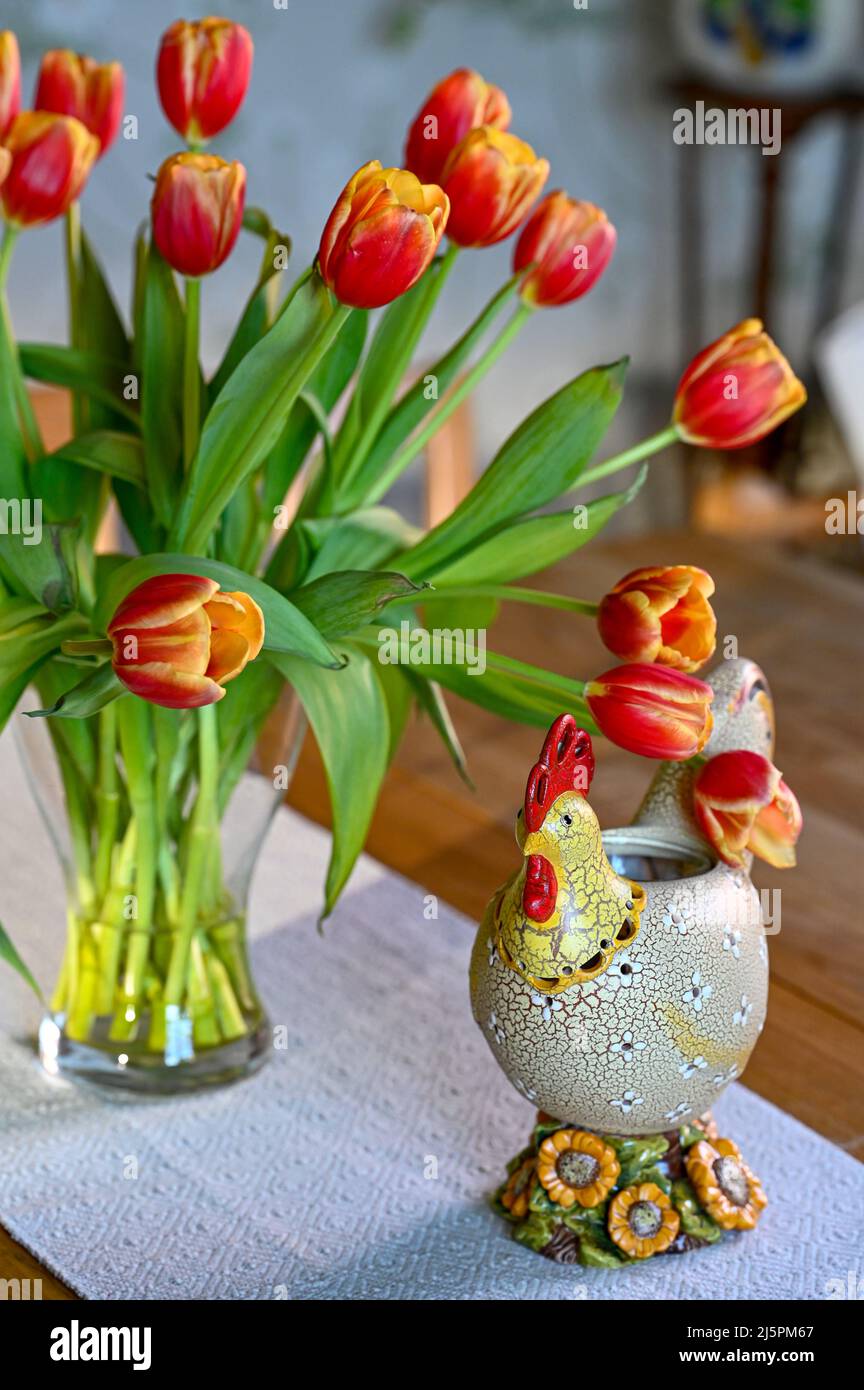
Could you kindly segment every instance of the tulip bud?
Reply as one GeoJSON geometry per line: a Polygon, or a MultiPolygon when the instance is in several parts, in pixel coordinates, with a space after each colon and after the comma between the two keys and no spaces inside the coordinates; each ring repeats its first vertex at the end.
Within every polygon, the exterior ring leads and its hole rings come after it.
{"type": "Polygon", "coordinates": [[[35,99],[35,109],[76,117],[99,141],[101,157],[115,140],[121,122],[125,87],[124,68],[117,62],[99,64],[89,57],[66,50],[52,50],[43,55],[35,99]]]}
{"type": "Polygon", "coordinates": [[[168,158],[158,172],[151,204],[153,238],[164,259],[178,272],[189,277],[197,277],[214,271],[224,262],[236,242],[242,222],[245,197],[246,170],[239,162],[228,163],[215,156],[186,152],[168,158]]]}
{"type": "Polygon", "coordinates": [[[3,140],[13,121],[20,111],[20,55],[16,36],[12,31],[0,31],[0,140],[3,140]]]}
{"type": "Polygon", "coordinates": [[[699,770],[694,785],[694,808],[696,820],[705,837],[726,863],[743,869],[747,864],[745,855],[749,851],[778,868],[793,867],[796,861],[795,848],[804,821],[797,799],[783,780],[780,771],[763,755],[745,749],[719,753],[699,770]]]}
{"type": "Polygon", "coordinates": [[[451,153],[442,175],[442,186],[451,203],[451,214],[448,229],[449,238],[461,247],[482,247],[491,245],[509,236],[523,219],[539,195],[548,177],[549,165],[547,160],[537,158],[531,146],[514,136],[488,125],[470,131],[451,153]]]}
{"type": "Polygon", "coordinates": [[[475,71],[463,68],[455,71],[438,83],[425,100],[409,131],[405,149],[404,165],[424,183],[438,183],[450,153],[471,129],[484,125],[506,130],[510,124],[511,112],[507,97],[501,89],[488,83],[475,71]]]}
{"type": "Polygon", "coordinates": [[[544,307],[562,306],[589,292],[611,260],[618,234],[602,210],[590,203],[571,199],[563,191],[555,191],[547,196],[534,211],[523,229],[515,248],[513,265],[516,272],[533,265],[519,289],[522,299],[529,303],[544,307]]]}
{"type": "Polygon", "coordinates": [[[601,732],[617,745],[645,757],[681,761],[693,756],[705,746],[714,724],[710,708],[713,692],[709,685],[691,676],[659,666],[640,664],[628,664],[613,669],[585,684],[585,696],[590,710],[601,732]]]}
{"type": "Polygon", "coordinates": [[[75,118],[44,112],[26,112],[18,115],[6,137],[5,144],[12,158],[10,169],[0,192],[5,216],[11,222],[23,227],[38,225],[64,214],[80,195],[99,150],[99,141],[75,118]]]}
{"type": "Polygon", "coordinates": [[[715,588],[712,578],[703,570],[692,566],[680,565],[670,567],[642,568],[633,571],[620,580],[601,601],[598,613],[598,632],[606,647],[622,660],[629,662],[655,662],[687,673],[697,671],[714,653],[716,642],[716,618],[708,601],[715,588]]]}
{"type": "Polygon", "coordinates": [[[253,55],[253,40],[244,26],[224,19],[210,17],[194,22],[178,20],[162,36],[157,63],[157,81],[161,103],[166,117],[184,139],[192,144],[211,139],[231,122],[243,101],[249,84],[253,55]]]}
{"type": "Polygon", "coordinates": [[[412,172],[394,168],[383,169],[378,160],[366,164],[351,178],[335,205],[323,231],[318,256],[320,275],[341,303],[358,308],[374,308],[387,304],[411,288],[432,262],[448,220],[450,202],[436,184],[421,184],[412,172]]]}
{"type": "Polygon", "coordinates": [[[677,389],[673,414],[673,423],[682,439],[692,444],[727,450],[740,448],[756,443],[804,404],[808,395],[786,359],[763,328],[760,319],[747,319],[696,356],[684,372],[677,389]]]}
{"type": "Polygon", "coordinates": [[[116,674],[130,692],[156,705],[172,708],[195,708],[222,700],[226,683],[235,678],[260,651],[264,640],[264,620],[260,608],[248,594],[223,592],[215,581],[195,575],[157,575],[134,588],[118,607],[107,629],[114,648],[112,664],[116,674]]]}

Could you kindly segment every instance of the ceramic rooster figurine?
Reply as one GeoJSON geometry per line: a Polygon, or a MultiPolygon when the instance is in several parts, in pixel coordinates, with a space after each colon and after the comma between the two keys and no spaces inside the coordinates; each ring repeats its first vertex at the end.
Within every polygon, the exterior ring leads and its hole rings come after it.
{"type": "MultiPolygon", "coordinates": [[[[699,833],[691,813],[693,767],[663,763],[632,826],[603,832],[588,799],[595,768],[590,736],[566,713],[553,723],[530,775],[515,827],[523,864],[491,900],[478,933],[470,967],[473,1014],[507,1077],[540,1111],[530,1146],[514,1159],[495,1203],[523,1242],[555,1259],[612,1265],[719,1240],[723,1230],[753,1226],[765,1202],[761,1188],[730,1140],[712,1141],[711,1105],[744,1066],[763,1026],[767,993],[767,955],[759,898],[747,872],[721,863],[699,833]]],[[[715,726],[706,754],[744,747],[770,756],[773,749],[773,712],[765,678],[752,662],[730,661],[713,676],[715,726]]]]}

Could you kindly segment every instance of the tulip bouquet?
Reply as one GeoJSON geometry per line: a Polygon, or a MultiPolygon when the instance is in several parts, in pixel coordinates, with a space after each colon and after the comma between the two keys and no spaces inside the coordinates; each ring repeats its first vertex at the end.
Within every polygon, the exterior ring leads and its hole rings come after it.
{"type": "MultiPolygon", "coordinates": [[[[25,711],[48,727],[62,782],[71,850],[67,954],[50,1009],[65,1046],[89,1049],[149,1076],[214,1056],[207,1080],[246,1069],[263,1022],[245,956],[243,910],[222,867],[228,848],[219,830],[258,739],[288,689],[302,704],[322,753],[333,804],[333,842],[324,911],[332,909],[362,845],[384,775],[415,704],[428,714],[461,770],[464,760],[442,693],[447,688],[507,717],[546,726],[565,706],[586,726],[649,758],[698,756],[710,728],[707,687],[691,675],[714,650],[709,577],[687,566],[629,575],[600,606],[514,584],[584,545],[641,487],[645,467],[626,489],[582,504],[577,489],[642,461],[675,441],[736,448],[761,437],[804,401],[803,388],[758,321],[746,321],[700,355],[683,374],[668,428],[617,457],[589,466],[620,401],[626,362],[592,368],[566,384],[521,424],[455,511],[424,535],[385,504],[388,491],[536,311],[577,301],[600,280],[614,252],[616,231],[601,209],[557,190],[540,200],[550,166],[511,131],[507,97],[473,71],[457,70],[432,90],[409,130],[402,169],[368,161],[351,177],[325,221],[316,260],[279,296],[291,245],[260,208],[246,205],[246,170],[202,148],[232,121],[250,81],[253,42],[241,25],[214,18],[172,25],[161,41],[156,72],[163,111],[186,145],[155,173],[149,218],[135,241],[132,310],[124,319],[81,224],[79,198],[123,120],[123,69],[62,50],[44,56],[32,110],[22,111],[15,36],[0,33],[0,198],[5,226],[0,254],[0,488],[10,516],[40,518],[38,527],[6,525],[0,539],[0,708],[5,722],[28,686],[38,692],[25,711]],[[381,623],[418,629],[423,617],[454,633],[504,599],[597,616],[604,641],[629,664],[586,683],[489,651],[483,674],[425,653],[399,666],[377,659],[381,623]],[[56,217],[65,219],[69,346],[15,342],[5,294],[17,237],[56,217]],[[501,241],[519,229],[510,278],[422,380],[404,386],[413,356],[457,256],[501,241]],[[261,269],[215,373],[202,373],[198,345],[201,287],[229,256],[241,231],[261,242],[261,269]],[[54,453],[45,452],[25,382],[60,384],[72,393],[74,437],[54,453]],[[135,553],[104,553],[95,541],[109,504],[121,514],[135,553]]],[[[707,767],[706,826],[712,835],[738,804],[707,767]]],[[[757,791],[782,819],[773,769],[757,791]]],[[[740,815],[729,845],[747,841],[740,815]]],[[[3,954],[25,969],[4,933],[3,954]]]]}

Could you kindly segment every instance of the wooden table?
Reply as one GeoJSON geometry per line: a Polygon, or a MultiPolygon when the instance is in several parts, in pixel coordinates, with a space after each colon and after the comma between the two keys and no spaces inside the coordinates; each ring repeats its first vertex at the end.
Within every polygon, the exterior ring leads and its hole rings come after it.
{"type": "MultiPolygon", "coordinates": [[[[745,1075],[746,1084],[859,1158],[864,1158],[864,1027],[860,1015],[864,984],[864,934],[858,874],[864,855],[860,802],[864,771],[861,749],[860,682],[864,641],[864,585],[844,573],[750,543],[672,535],[593,545],[544,577],[543,586],[583,598],[597,598],[629,569],[645,563],[698,561],[715,576],[719,634],[736,636],[740,653],[764,665],[779,709],[777,762],[801,800],[806,817],[797,870],[784,875],[759,863],[755,876],[759,888],[782,887],[782,931],[770,940],[771,988],[768,1022],[745,1075]]],[[[451,703],[477,788],[474,795],[461,783],[428,724],[412,726],[385,785],[368,842],[368,852],[476,919],[494,889],[516,865],[512,820],[543,737],[538,729],[509,726],[479,709],[455,700],[451,703]]],[[[614,664],[587,619],[510,605],[490,633],[489,646],[574,676],[589,677],[614,664]]],[[[590,799],[603,824],[620,824],[631,817],[652,770],[645,762],[598,740],[598,769],[590,799]]],[[[326,825],[329,814],[323,775],[315,748],[308,740],[289,799],[302,812],[326,825]]],[[[41,1278],[43,1298],[71,1298],[70,1292],[0,1230],[0,1278],[41,1278]]]]}

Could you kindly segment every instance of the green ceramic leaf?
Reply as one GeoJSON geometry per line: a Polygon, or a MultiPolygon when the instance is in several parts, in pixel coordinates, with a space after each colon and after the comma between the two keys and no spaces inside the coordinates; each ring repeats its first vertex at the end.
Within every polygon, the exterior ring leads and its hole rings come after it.
{"type": "Polygon", "coordinates": [[[633,1138],[621,1138],[604,1136],[604,1141],[612,1146],[615,1150],[621,1165],[621,1172],[616,1182],[616,1188],[621,1189],[645,1181],[651,1181],[651,1178],[644,1176],[668,1150],[668,1141],[661,1135],[633,1138]]]}
{"type": "Polygon", "coordinates": [[[686,1234],[695,1236],[714,1244],[722,1237],[723,1231],[700,1206],[695,1191],[687,1179],[681,1178],[672,1183],[672,1201],[681,1218],[681,1227],[686,1234]]]}
{"type": "Polygon", "coordinates": [[[22,959],[12,942],[2,924],[0,922],[0,959],[5,960],[21,977],[29,986],[40,1000],[44,1002],[42,993],[34,977],[22,959]]]}
{"type": "Polygon", "coordinates": [[[538,1253],[542,1251],[552,1238],[556,1224],[555,1219],[543,1213],[532,1212],[514,1227],[513,1235],[515,1240],[538,1253]]]}

